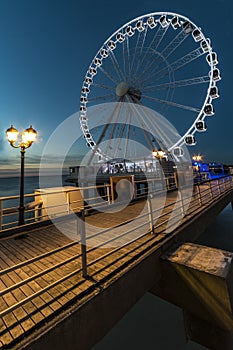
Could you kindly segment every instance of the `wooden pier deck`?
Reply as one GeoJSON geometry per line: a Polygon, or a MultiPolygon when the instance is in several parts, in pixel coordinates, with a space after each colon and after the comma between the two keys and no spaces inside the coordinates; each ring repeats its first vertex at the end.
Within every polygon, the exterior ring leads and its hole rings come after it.
{"type": "MultiPolygon", "coordinates": [[[[209,207],[226,198],[223,207],[233,199],[232,183],[228,187],[223,183],[221,192],[210,192],[201,205],[197,196],[193,197],[188,211],[176,229],[166,232],[166,224],[161,223],[168,219],[177,199],[177,191],[171,192],[167,194],[165,209],[163,211],[163,219],[158,219],[155,234],[149,233],[149,223],[143,233],[139,232],[138,238],[135,240],[135,233],[139,228],[139,223],[133,220],[143,209],[147,201],[140,201],[128,206],[120,215],[102,213],[86,216],[86,223],[96,227],[96,240],[87,246],[88,278],[82,278],[81,251],[79,242],[74,242],[65,235],[61,233],[57,227],[51,223],[47,225],[27,230],[27,236],[20,240],[13,237],[4,237],[0,241],[0,349],[23,349],[41,334],[45,333],[47,328],[55,326],[63,317],[67,317],[67,313],[73,306],[78,307],[98,294],[121,275],[123,274],[152,250],[160,249],[186,227],[194,218],[202,215],[209,207]],[[131,228],[134,227],[132,239],[129,232],[129,243],[121,246],[121,238],[115,246],[102,245],[102,247],[94,246],[104,241],[98,241],[100,231],[107,227],[112,228],[108,233],[108,239],[124,232],[125,227],[122,223],[132,218],[131,228]]],[[[73,223],[65,222],[68,228],[73,223]]],[[[202,191],[206,189],[207,185],[203,185],[202,191]]],[[[204,225],[200,230],[200,234],[205,228],[204,225]]]]}

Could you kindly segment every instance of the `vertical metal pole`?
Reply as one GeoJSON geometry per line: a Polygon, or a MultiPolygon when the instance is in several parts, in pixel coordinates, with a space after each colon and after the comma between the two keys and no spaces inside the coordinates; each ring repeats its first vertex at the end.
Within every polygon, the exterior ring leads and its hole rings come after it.
{"type": "Polygon", "coordinates": [[[110,189],[109,185],[107,183],[106,187],[107,195],[108,203],[110,206],[111,202],[110,189]]]}
{"type": "Polygon", "coordinates": [[[184,202],[182,192],[181,190],[178,190],[178,194],[180,202],[181,202],[181,207],[180,205],[181,209],[181,211],[184,215],[185,210],[184,209],[184,202]]]}
{"type": "Polygon", "coordinates": [[[227,182],[228,178],[224,177],[224,186],[225,192],[227,189],[227,182]]]}
{"type": "Polygon", "coordinates": [[[80,225],[77,226],[80,228],[81,242],[81,248],[82,266],[82,275],[85,279],[88,276],[87,271],[87,260],[86,243],[86,238],[85,221],[85,217],[84,210],[81,211],[81,216],[79,220],[80,221],[80,225]]]}
{"type": "Polygon", "coordinates": [[[227,190],[228,186],[228,177],[226,177],[224,178],[225,192],[227,190]]]}
{"type": "Polygon", "coordinates": [[[154,193],[156,189],[156,185],[155,181],[156,181],[154,177],[152,179],[152,192],[154,193]]]}
{"type": "Polygon", "coordinates": [[[114,203],[114,191],[113,184],[113,180],[114,179],[110,178],[110,182],[111,196],[112,203],[114,203]]]}
{"type": "Polygon", "coordinates": [[[228,183],[227,187],[229,190],[230,186],[230,177],[227,177],[227,185],[228,183]]]}
{"type": "Polygon", "coordinates": [[[147,172],[147,170],[146,159],[144,157],[144,162],[145,172],[147,172]]]}
{"type": "Polygon", "coordinates": [[[2,230],[3,216],[3,204],[1,199],[0,201],[0,230],[2,230]]]}
{"type": "Polygon", "coordinates": [[[174,176],[173,174],[174,178],[175,188],[178,189],[178,176],[177,172],[174,172],[174,176]]]}
{"type": "MultiPolygon", "coordinates": [[[[159,166],[159,171],[160,181],[162,185],[162,190],[166,190],[167,192],[167,186],[166,175],[163,171],[161,160],[162,159],[158,158],[159,166]],[[164,182],[163,179],[163,174],[164,176],[164,182]],[[166,185],[166,189],[165,187],[166,185]]],[[[157,164],[156,165],[157,167],[157,164]]]]}
{"type": "Polygon", "coordinates": [[[67,197],[67,214],[70,214],[70,191],[67,191],[67,195],[66,193],[67,197]]]}
{"type": "Polygon", "coordinates": [[[219,179],[217,179],[217,183],[219,195],[221,194],[221,188],[220,184],[219,179]]]}
{"type": "Polygon", "coordinates": [[[149,220],[151,234],[152,232],[154,235],[154,229],[153,214],[152,202],[151,201],[152,196],[153,195],[149,194],[147,202],[148,204],[148,208],[149,220]]]}
{"type": "Polygon", "coordinates": [[[213,199],[213,193],[211,183],[212,183],[210,180],[209,184],[210,192],[211,199],[213,199]]]}
{"type": "Polygon", "coordinates": [[[199,204],[202,205],[202,200],[200,188],[199,184],[196,185],[197,189],[198,195],[199,204]]]}
{"type": "Polygon", "coordinates": [[[24,204],[24,164],[25,148],[23,145],[21,148],[21,169],[20,186],[20,195],[19,212],[18,225],[24,225],[24,213],[25,209],[24,204]]]}

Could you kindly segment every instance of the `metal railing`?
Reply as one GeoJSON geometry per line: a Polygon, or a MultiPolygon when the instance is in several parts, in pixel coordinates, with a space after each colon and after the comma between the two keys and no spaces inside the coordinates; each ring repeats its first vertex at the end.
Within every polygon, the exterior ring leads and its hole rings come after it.
{"type": "MultiPolygon", "coordinates": [[[[71,189],[59,189],[51,190],[51,188],[38,191],[38,189],[35,193],[25,194],[24,198],[25,200],[24,217],[25,225],[62,216],[68,215],[72,212],[77,212],[83,209],[90,210],[96,210],[104,204],[109,205],[114,201],[114,187],[107,183],[102,185],[95,185],[80,187],[74,187],[71,189]]],[[[0,197],[0,231],[11,229],[14,227],[18,227],[19,199],[19,195],[14,196],[0,197]]],[[[176,188],[176,180],[174,174],[172,175],[168,175],[162,180],[157,177],[151,178],[144,180],[138,180],[133,182],[134,188],[134,198],[142,197],[146,195],[150,192],[155,192],[164,189],[171,190],[176,188]]]]}
{"type": "MultiPolygon", "coordinates": [[[[136,238],[130,235],[135,229],[135,227],[128,227],[124,229],[125,225],[131,222],[132,219],[121,221],[121,224],[108,228],[100,230],[100,232],[87,235],[85,221],[85,210],[90,210],[86,207],[81,208],[81,218],[82,225],[79,225],[79,230],[80,240],[76,242],[72,242],[10,267],[0,271],[0,276],[19,269],[64,250],[81,245],[81,252],[70,257],[43,270],[0,291],[1,297],[27,284],[32,281],[60,268],[71,262],[75,261],[79,262],[80,267],[56,280],[30,295],[8,307],[0,312],[0,318],[6,315],[37,297],[80,273],[85,278],[89,275],[88,271],[97,262],[106,258],[112,256],[111,264],[114,264],[127,255],[131,253],[130,244],[143,236],[147,235],[147,242],[154,241],[155,236],[159,235],[161,227],[169,226],[170,218],[170,213],[174,214],[172,224],[175,226],[180,220],[180,213],[187,213],[185,215],[194,215],[207,206],[211,205],[213,202],[233,189],[233,183],[232,176],[226,176],[221,178],[202,182],[194,185],[192,196],[183,196],[182,189],[178,189],[174,194],[175,200],[161,207],[154,208],[154,201],[158,200],[159,196],[164,194],[164,189],[157,191],[151,192],[145,196],[144,200],[147,205],[147,210],[133,219],[137,221],[136,228],[142,230],[136,238]],[[93,246],[89,243],[93,238],[103,236],[116,228],[120,233],[116,236],[112,236],[100,243],[93,246]],[[128,236],[127,241],[106,251],[101,249],[121,238],[128,236]],[[89,261],[88,257],[90,253],[98,250],[100,252],[98,257],[89,261]],[[114,256],[115,253],[126,247],[128,247],[127,251],[123,250],[122,254],[114,256]]],[[[138,242],[138,248],[144,244],[142,242],[138,242]]],[[[77,285],[81,284],[81,280],[77,280],[77,285]]],[[[1,203],[7,198],[3,197],[1,203]]],[[[112,199],[107,198],[107,202],[112,199]]],[[[14,199],[19,198],[15,195],[14,199]]],[[[28,199],[31,196],[27,195],[28,199]]],[[[70,199],[67,204],[70,204],[70,199]]]]}
{"type": "Polygon", "coordinates": [[[127,239],[127,242],[114,249],[97,259],[87,263],[87,255],[94,250],[107,246],[115,241],[132,233],[135,229],[135,227],[125,230],[119,230],[125,225],[131,223],[132,219],[122,221],[120,225],[102,230],[100,232],[87,236],[85,230],[85,224],[82,225],[82,231],[80,234],[81,238],[80,242],[85,242],[82,264],[83,276],[86,277],[88,273],[88,266],[92,265],[100,259],[109,255],[127,246],[134,241],[148,233],[153,233],[153,236],[161,233],[161,228],[165,228],[171,232],[173,227],[176,227],[187,215],[192,216],[201,211],[204,207],[208,206],[220,197],[233,189],[233,181],[232,176],[223,176],[220,178],[204,181],[194,184],[192,194],[189,196],[183,196],[184,187],[181,189],[177,189],[177,198],[172,202],[164,205],[158,208],[154,209],[153,201],[156,201],[159,194],[164,194],[164,189],[160,190],[160,191],[147,193],[144,197],[148,208],[147,212],[139,215],[133,219],[138,222],[137,229],[142,229],[138,235],[132,239],[127,239]],[[92,248],[86,248],[92,245],[88,243],[94,238],[105,234],[116,228],[118,232],[117,238],[115,237],[106,240],[92,248]]]}
{"type": "MultiPolygon", "coordinates": [[[[105,206],[113,205],[114,199],[114,192],[113,187],[109,184],[95,186],[75,187],[63,190],[59,189],[53,191],[44,189],[43,191],[25,195],[25,203],[24,220],[26,225],[33,223],[68,215],[73,212],[79,212],[84,209],[89,213],[105,206]]],[[[176,175],[168,175],[162,180],[156,177],[143,180],[138,180],[133,182],[134,186],[134,199],[148,199],[148,201],[155,195],[169,191],[177,190],[178,186],[176,175]]],[[[19,196],[8,196],[6,197],[0,197],[0,231],[11,229],[18,226],[18,206],[19,196]]],[[[230,174],[220,178],[200,182],[194,184],[194,197],[197,198],[200,205],[204,204],[208,194],[213,199],[218,191],[220,194],[223,186],[227,187],[226,181],[232,181],[227,179],[232,179],[230,174]],[[204,183],[209,189],[203,190],[204,183]],[[202,193],[199,192],[202,185],[202,193]],[[214,186],[215,182],[218,185],[214,186]]],[[[179,201],[183,212],[184,212],[184,200],[182,195],[182,191],[178,191],[179,201]]],[[[187,202],[189,198],[184,199],[187,202]]]]}
{"type": "MultiPolygon", "coordinates": [[[[45,189],[41,192],[38,191],[30,194],[25,194],[25,200],[24,217],[25,225],[32,223],[64,216],[70,214],[70,212],[77,212],[82,210],[85,206],[83,195],[86,191],[95,189],[97,190],[102,190],[101,197],[98,195],[94,196],[88,195],[88,201],[89,205],[96,209],[100,205],[101,199],[106,201],[106,203],[111,203],[110,191],[109,189],[110,185],[104,185],[102,186],[94,186],[78,188],[74,187],[71,189],[58,189],[53,191],[50,189],[45,189]]],[[[19,209],[18,204],[19,200],[19,196],[14,196],[0,197],[0,232],[14,227],[18,227],[18,213],[19,209]]]]}

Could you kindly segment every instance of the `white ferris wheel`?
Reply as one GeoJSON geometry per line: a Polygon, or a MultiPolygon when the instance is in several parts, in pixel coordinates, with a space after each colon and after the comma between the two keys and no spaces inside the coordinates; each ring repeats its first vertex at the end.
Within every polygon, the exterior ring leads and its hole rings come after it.
{"type": "MultiPolygon", "coordinates": [[[[210,39],[205,37],[200,27],[196,26],[191,20],[179,14],[168,12],[155,12],[135,18],[121,27],[106,40],[93,59],[86,73],[83,83],[80,98],[80,122],[82,131],[87,144],[96,154],[105,156],[107,152],[99,147],[101,141],[108,133],[108,138],[116,137],[121,138],[129,131],[130,118],[132,118],[132,113],[122,113],[121,104],[127,102],[131,105],[141,105],[152,109],[164,115],[178,129],[180,136],[178,140],[169,146],[169,151],[177,156],[182,155],[182,145],[196,145],[196,132],[206,132],[208,121],[214,114],[213,100],[219,97],[217,82],[221,79],[217,56],[212,47],[210,39]],[[105,127],[98,134],[93,133],[94,120],[90,120],[89,107],[101,105],[106,102],[117,102],[115,108],[107,120],[103,120],[105,127]]],[[[144,125],[147,121],[142,119],[140,124],[144,125]]]]}

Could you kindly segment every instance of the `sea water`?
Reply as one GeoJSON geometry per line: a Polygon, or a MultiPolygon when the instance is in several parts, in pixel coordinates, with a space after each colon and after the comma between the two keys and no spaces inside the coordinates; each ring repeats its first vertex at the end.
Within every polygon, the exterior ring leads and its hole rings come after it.
{"type": "MultiPolygon", "coordinates": [[[[39,177],[40,176],[25,176],[24,181],[24,195],[31,194],[33,196],[24,197],[24,203],[25,205],[31,202],[33,202],[35,197],[33,195],[35,191],[41,187],[40,185],[40,181],[43,188],[62,186],[73,185],[65,182],[65,181],[68,176],[64,175],[61,180],[57,176],[47,175],[43,177],[41,182],[39,177]]],[[[6,177],[0,177],[0,199],[4,197],[2,203],[1,202],[2,208],[14,208],[19,206],[20,179],[17,175],[13,177],[4,178],[6,177]],[[13,196],[19,196],[15,198],[10,199],[13,196]],[[5,197],[10,197],[7,200],[5,197]]],[[[18,214],[13,214],[9,216],[4,216],[3,220],[3,224],[7,224],[12,222],[16,222],[18,219],[18,214]]],[[[33,212],[28,212],[24,217],[28,219],[33,217],[33,212]]]]}
{"type": "MultiPolygon", "coordinates": [[[[16,177],[7,177],[9,178],[0,177],[0,197],[10,196],[14,196],[19,195],[20,187],[20,179],[17,175],[16,177]]],[[[27,194],[33,194],[36,189],[40,188],[40,185],[39,176],[25,176],[24,181],[24,193],[27,194]]],[[[44,179],[42,184],[46,183],[46,187],[53,187],[57,186],[57,178],[51,175],[46,177],[45,181],[44,179]]],[[[71,185],[67,183],[66,184],[65,180],[67,177],[65,174],[62,179],[62,184],[65,185],[71,185]]]]}

